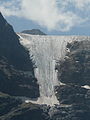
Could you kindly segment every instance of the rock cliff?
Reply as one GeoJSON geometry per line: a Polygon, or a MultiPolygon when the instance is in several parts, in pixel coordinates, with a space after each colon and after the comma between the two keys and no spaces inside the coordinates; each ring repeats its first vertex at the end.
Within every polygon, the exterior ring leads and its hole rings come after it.
{"type": "Polygon", "coordinates": [[[39,95],[39,87],[37,83],[37,79],[35,78],[34,73],[33,63],[29,56],[29,54],[27,50],[19,43],[19,38],[14,31],[11,25],[7,23],[7,22],[4,18],[0,12],[0,91],[6,93],[7,93],[14,96],[24,96],[33,98],[37,98],[39,95]]]}

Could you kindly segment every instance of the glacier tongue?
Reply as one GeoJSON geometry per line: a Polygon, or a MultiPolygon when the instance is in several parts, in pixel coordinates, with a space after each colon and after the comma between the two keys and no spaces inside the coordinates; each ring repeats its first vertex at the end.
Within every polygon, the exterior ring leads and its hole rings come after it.
{"type": "MultiPolygon", "coordinates": [[[[54,88],[56,85],[60,85],[59,84],[57,77],[57,70],[55,70],[56,61],[64,59],[66,52],[66,48],[67,42],[72,42],[72,41],[84,39],[84,37],[78,37],[72,36],[68,37],[62,36],[40,36],[30,35],[21,33],[17,34],[19,35],[21,44],[27,48],[28,48],[29,51],[31,56],[33,57],[33,62],[34,60],[37,68],[35,68],[35,75],[37,79],[39,84],[40,94],[40,98],[35,102],[32,103],[46,104],[49,105],[59,104],[59,103],[55,95],[54,88]]],[[[28,100],[27,102],[29,102],[28,100]]]]}

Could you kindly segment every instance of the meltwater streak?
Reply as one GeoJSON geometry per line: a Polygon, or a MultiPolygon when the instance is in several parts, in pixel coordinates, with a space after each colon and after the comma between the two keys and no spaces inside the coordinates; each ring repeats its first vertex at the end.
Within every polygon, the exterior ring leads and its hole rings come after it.
{"type": "MultiPolygon", "coordinates": [[[[57,77],[57,71],[55,69],[56,62],[59,60],[63,60],[67,51],[66,48],[67,43],[70,42],[78,40],[78,41],[81,40],[87,39],[83,36],[79,37],[81,36],[45,36],[31,35],[20,33],[18,34],[20,38],[20,43],[28,49],[30,53],[30,57],[31,55],[33,58],[33,62],[34,60],[37,67],[35,70],[35,77],[37,78],[39,85],[40,93],[40,97],[36,102],[32,101],[33,103],[44,104],[51,105],[51,106],[55,104],[59,104],[59,103],[55,95],[54,88],[56,85],[60,85],[59,84],[57,77]]],[[[25,102],[29,102],[28,100],[25,102]]],[[[88,36],[87,38],[88,39],[88,36]]]]}

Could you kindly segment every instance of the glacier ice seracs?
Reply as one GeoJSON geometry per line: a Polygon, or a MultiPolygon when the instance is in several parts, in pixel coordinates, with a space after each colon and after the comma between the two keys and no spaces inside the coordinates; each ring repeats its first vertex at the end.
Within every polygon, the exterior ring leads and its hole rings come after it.
{"type": "MultiPolygon", "coordinates": [[[[37,78],[39,85],[40,93],[40,97],[35,103],[41,104],[45,104],[50,105],[59,104],[59,103],[55,95],[54,87],[60,84],[57,78],[57,72],[59,71],[55,70],[55,67],[58,60],[63,60],[67,51],[66,46],[68,42],[77,41],[77,40],[81,40],[87,39],[85,38],[87,37],[81,36],[46,36],[32,35],[20,33],[18,34],[20,38],[20,43],[29,50],[30,54],[33,58],[32,58],[35,63],[36,67],[34,73],[35,71],[35,77],[37,78]]],[[[28,102],[29,102],[29,100],[25,101],[28,102]]],[[[69,50],[68,51],[69,53],[69,50]]]]}

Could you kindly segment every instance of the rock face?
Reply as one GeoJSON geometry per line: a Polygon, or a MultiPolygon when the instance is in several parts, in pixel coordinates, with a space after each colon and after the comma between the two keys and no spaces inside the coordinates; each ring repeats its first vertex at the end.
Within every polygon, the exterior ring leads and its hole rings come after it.
{"type": "Polygon", "coordinates": [[[90,118],[90,109],[88,105],[82,104],[78,105],[80,104],[76,105],[77,104],[69,106],[62,105],[58,107],[54,108],[53,112],[52,113],[51,120],[89,120],[90,118]]]}
{"type": "Polygon", "coordinates": [[[1,59],[0,57],[0,91],[8,94],[14,96],[23,96],[33,98],[35,98],[39,96],[39,87],[37,83],[37,80],[32,73],[32,71],[24,71],[15,69],[14,67],[7,62],[7,59],[6,59],[2,57],[1,59]]]}
{"type": "Polygon", "coordinates": [[[88,90],[84,88],[79,87],[81,86],[67,85],[62,86],[64,85],[60,86],[59,89],[57,86],[57,90],[58,92],[57,93],[58,99],[60,102],[60,104],[70,104],[68,105],[73,104],[78,104],[85,103],[87,99],[85,95],[86,95],[88,90]]]}
{"type": "Polygon", "coordinates": [[[58,79],[65,84],[57,87],[56,86],[56,91],[57,91],[56,95],[61,105],[60,108],[59,106],[56,113],[55,111],[52,117],[53,120],[58,120],[56,119],[63,120],[89,120],[90,118],[90,93],[89,86],[88,89],[86,89],[83,87],[81,86],[86,85],[90,86],[90,41],[86,40],[87,41],[77,41],[70,43],[67,44],[67,49],[68,47],[69,51],[66,56],[64,60],[65,61],[60,61],[58,66],[55,68],[58,69],[58,79]]]}
{"type": "Polygon", "coordinates": [[[76,41],[71,43],[72,44],[68,43],[67,47],[70,51],[71,52],[67,53],[66,57],[64,61],[60,62],[60,67],[58,68],[59,72],[58,77],[60,81],[66,84],[73,84],[82,86],[83,85],[90,85],[90,41],[86,40],[87,41],[82,41],[80,42],[76,41]],[[61,72],[61,76],[60,74],[61,72]]]}
{"type": "MultiPolygon", "coordinates": [[[[10,96],[6,94],[4,94],[0,92],[0,116],[2,116],[6,114],[12,110],[12,109],[21,104],[22,104],[21,100],[19,99],[15,99],[15,98],[10,96]]],[[[0,118],[0,120],[1,120],[1,119],[0,118]]]]}
{"type": "Polygon", "coordinates": [[[38,29],[33,29],[31,30],[25,30],[20,33],[24,33],[34,35],[47,35],[38,29]]]}
{"type": "Polygon", "coordinates": [[[9,63],[9,64],[13,65],[16,69],[23,70],[29,70],[33,71],[33,65],[29,57],[28,51],[23,48],[24,47],[20,45],[19,41],[18,37],[19,38],[15,33],[11,25],[9,25],[5,19],[3,17],[1,13],[0,14],[0,56],[2,56],[6,57],[9,63]]]}
{"type": "Polygon", "coordinates": [[[15,98],[5,94],[1,93],[0,94],[0,120],[38,120],[36,119],[41,120],[49,120],[49,116],[48,113],[44,112],[40,105],[36,105],[29,103],[28,104],[22,103],[20,99],[15,99],[15,98]]]}
{"type": "Polygon", "coordinates": [[[30,59],[28,51],[19,43],[19,38],[15,33],[11,25],[9,25],[5,19],[3,17],[1,13],[0,14],[0,91],[6,93],[7,93],[14,96],[24,96],[28,97],[35,98],[39,96],[39,87],[37,83],[37,81],[34,75],[34,70],[32,60],[30,59]]]}
{"type": "Polygon", "coordinates": [[[83,41],[75,41],[67,44],[67,47],[68,51],[65,58],[64,57],[64,61],[59,61],[57,67],[56,65],[56,70],[58,70],[58,80],[63,83],[65,84],[58,86],[55,87],[55,89],[57,98],[60,104],[61,105],[56,105],[52,107],[45,105],[38,105],[30,103],[24,103],[19,99],[11,96],[24,96],[32,98],[37,98],[39,95],[39,87],[37,83],[37,79],[35,78],[32,60],[30,58],[27,50],[23,47],[21,45],[19,42],[18,36],[14,33],[13,29],[6,21],[0,13],[0,120],[89,120],[90,118],[90,90],[88,86],[88,90],[81,86],[87,85],[90,85],[90,41],[87,40],[83,41]],[[8,93],[10,95],[8,95],[4,93],[8,93]]]}

